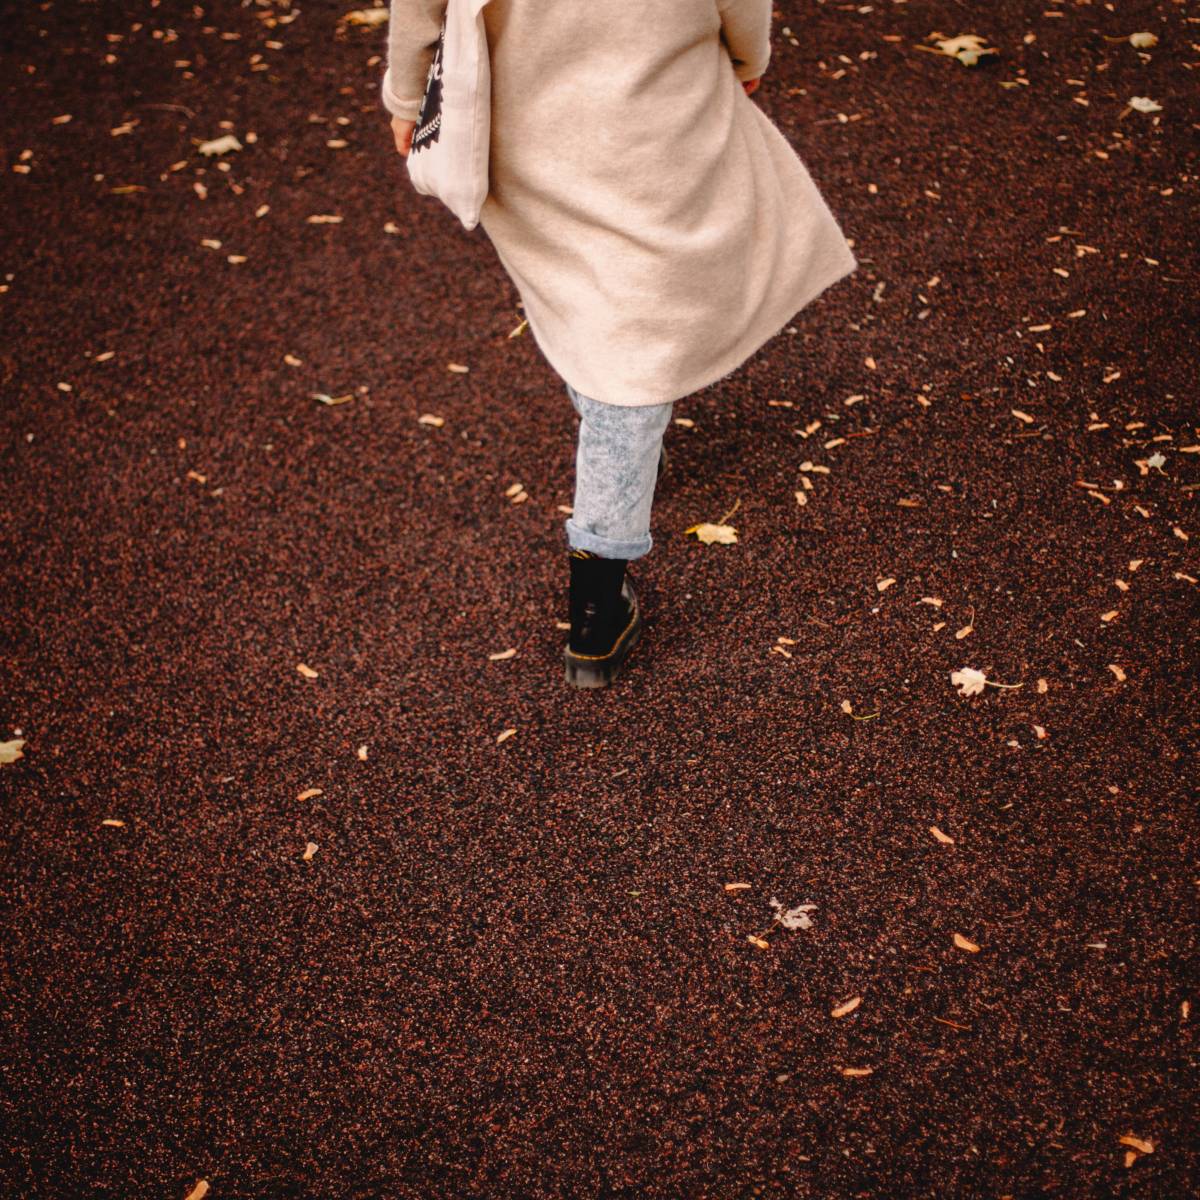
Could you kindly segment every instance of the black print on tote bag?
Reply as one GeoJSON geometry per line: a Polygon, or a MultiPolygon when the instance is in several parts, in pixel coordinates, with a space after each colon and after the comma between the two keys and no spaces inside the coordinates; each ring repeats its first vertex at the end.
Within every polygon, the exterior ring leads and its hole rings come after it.
{"type": "Polygon", "coordinates": [[[416,153],[425,147],[437,142],[441,125],[442,93],[442,66],[447,22],[443,16],[441,30],[427,77],[426,87],[412,137],[410,153],[416,153]]]}

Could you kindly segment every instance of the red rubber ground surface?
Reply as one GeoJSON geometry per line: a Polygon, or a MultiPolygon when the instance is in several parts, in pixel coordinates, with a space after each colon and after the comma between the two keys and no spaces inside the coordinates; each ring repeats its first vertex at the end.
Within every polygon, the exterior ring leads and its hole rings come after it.
{"type": "Polygon", "coordinates": [[[6,8],[3,30],[0,538],[4,740],[25,738],[24,757],[0,768],[4,940],[0,1048],[5,1195],[181,1199],[202,1179],[213,1197],[1184,1197],[1196,1181],[1195,1069],[1197,588],[1200,566],[1196,204],[1200,26],[1181,3],[783,4],[762,103],[810,165],[863,263],[734,376],[681,403],[654,517],[655,550],[632,568],[649,623],[626,675],[609,692],[574,694],[560,678],[575,413],[519,322],[517,299],[486,240],[409,190],[376,99],[383,31],[338,23],[351,3],[213,5],[58,2],[6,8]],[[981,33],[1000,58],[972,69],[915,48],[932,34],[981,33]],[[682,532],[735,506],[736,545],[702,545],[682,532]],[[948,676],[962,666],[1014,687],[960,697],[948,676]],[[776,923],[772,901],[815,904],[810,930],[776,923]],[[228,131],[244,146],[218,160],[196,147],[228,131]],[[1122,38],[1142,29],[1161,38],[1144,56],[1122,38]],[[1153,1144],[1126,1167],[1124,1134],[1153,1144]]]}

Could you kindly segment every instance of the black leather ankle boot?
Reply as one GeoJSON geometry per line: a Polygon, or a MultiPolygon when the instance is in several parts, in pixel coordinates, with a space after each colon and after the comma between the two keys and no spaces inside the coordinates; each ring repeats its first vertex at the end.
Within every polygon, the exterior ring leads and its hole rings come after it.
{"type": "Polygon", "coordinates": [[[580,688],[606,687],[616,676],[640,635],[642,621],[637,596],[625,572],[627,560],[604,558],[589,551],[572,549],[569,554],[570,578],[569,602],[570,636],[564,652],[567,683],[580,688]]]}

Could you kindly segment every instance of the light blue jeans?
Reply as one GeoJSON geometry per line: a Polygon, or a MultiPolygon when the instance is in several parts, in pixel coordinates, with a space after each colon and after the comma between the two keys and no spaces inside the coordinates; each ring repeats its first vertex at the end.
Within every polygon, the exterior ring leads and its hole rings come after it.
{"type": "Polygon", "coordinates": [[[649,526],[663,436],[670,420],[675,402],[641,406],[613,405],[584,396],[567,384],[567,391],[580,418],[576,462],[576,480],[573,515],[564,522],[569,548],[587,550],[605,558],[636,559],[648,553],[653,544],[649,526]]]}

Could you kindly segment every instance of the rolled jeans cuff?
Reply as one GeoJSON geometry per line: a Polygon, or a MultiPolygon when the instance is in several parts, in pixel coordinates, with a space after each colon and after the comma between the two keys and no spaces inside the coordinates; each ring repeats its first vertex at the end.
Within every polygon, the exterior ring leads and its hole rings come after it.
{"type": "Polygon", "coordinates": [[[632,560],[647,555],[654,544],[650,532],[642,538],[624,541],[608,538],[581,527],[569,517],[564,523],[568,544],[571,549],[587,550],[602,557],[618,559],[632,560]]]}

